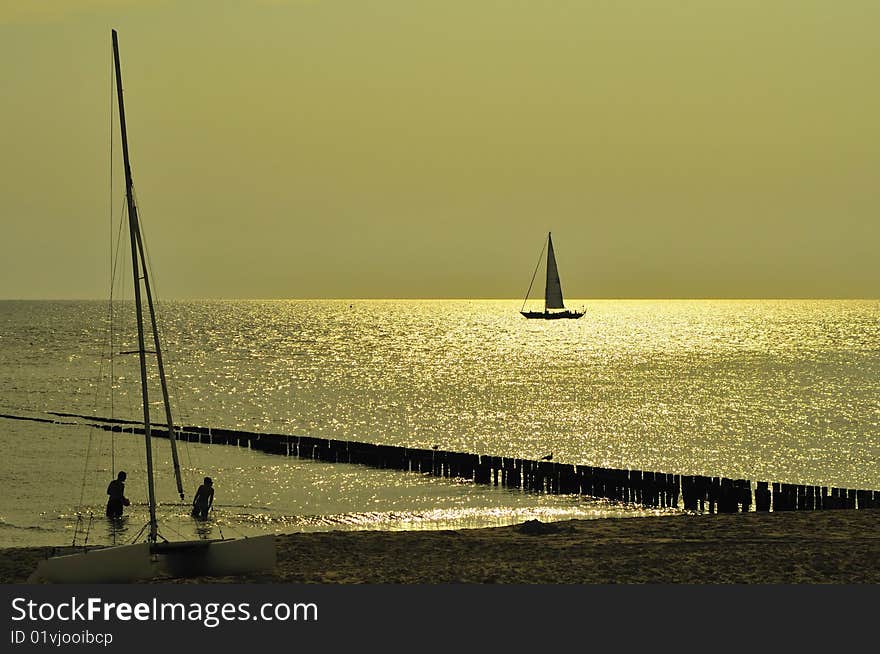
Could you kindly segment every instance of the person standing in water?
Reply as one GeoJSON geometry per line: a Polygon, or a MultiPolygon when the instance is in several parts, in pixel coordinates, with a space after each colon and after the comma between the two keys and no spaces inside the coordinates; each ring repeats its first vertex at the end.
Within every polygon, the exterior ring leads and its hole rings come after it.
{"type": "Polygon", "coordinates": [[[203,484],[199,486],[193,501],[192,517],[202,520],[206,520],[213,503],[214,492],[212,479],[205,476],[203,484]]]}
{"type": "Polygon", "coordinates": [[[107,493],[109,497],[106,509],[106,515],[108,518],[115,519],[121,518],[123,514],[123,507],[127,506],[131,503],[125,496],[125,488],[126,472],[120,471],[115,479],[110,482],[107,489],[107,493]]]}

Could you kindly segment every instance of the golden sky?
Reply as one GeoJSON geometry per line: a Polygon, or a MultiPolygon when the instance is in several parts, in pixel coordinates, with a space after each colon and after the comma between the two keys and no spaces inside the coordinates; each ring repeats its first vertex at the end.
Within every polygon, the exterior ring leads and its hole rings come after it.
{"type": "Polygon", "coordinates": [[[547,231],[552,231],[566,297],[877,297],[880,286],[880,84],[880,3],[873,0],[273,0],[36,0],[0,1],[0,181],[0,298],[101,298],[107,296],[111,210],[116,223],[123,203],[120,164],[111,194],[109,154],[119,155],[119,131],[111,131],[111,27],[119,30],[132,165],[147,243],[161,297],[391,297],[522,298],[547,231]]]}

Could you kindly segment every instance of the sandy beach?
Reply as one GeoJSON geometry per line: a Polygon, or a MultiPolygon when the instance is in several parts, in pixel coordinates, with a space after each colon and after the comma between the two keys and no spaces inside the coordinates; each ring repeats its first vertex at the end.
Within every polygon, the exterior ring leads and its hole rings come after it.
{"type": "MultiPolygon", "coordinates": [[[[238,583],[409,584],[476,583],[531,584],[672,583],[748,584],[761,583],[880,583],[880,510],[694,515],[540,523],[535,521],[507,527],[450,531],[340,532],[277,535],[278,564],[274,574],[255,577],[156,579],[156,583],[238,583]]],[[[51,551],[46,547],[0,549],[0,583],[24,583],[39,559],[51,551]]]]}

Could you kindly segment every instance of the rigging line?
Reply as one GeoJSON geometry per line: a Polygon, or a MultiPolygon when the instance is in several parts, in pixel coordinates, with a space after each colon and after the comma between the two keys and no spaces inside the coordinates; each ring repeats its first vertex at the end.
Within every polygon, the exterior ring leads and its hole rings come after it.
{"type": "Polygon", "coordinates": [[[94,434],[90,433],[95,430],[90,430],[89,437],[87,442],[82,484],[80,498],[78,507],[78,511],[81,511],[84,501],[85,491],[90,469],[89,467],[89,463],[93,441],[94,434]]]}
{"type": "MultiPolygon", "coordinates": [[[[133,401],[133,396],[138,395],[139,387],[139,382],[134,374],[124,378],[124,385],[120,383],[120,390],[124,390],[123,397],[126,399],[128,407],[128,416],[136,416],[133,401]]],[[[120,316],[123,307],[133,299],[128,297],[129,285],[123,280],[131,279],[130,268],[131,263],[127,257],[122,257],[122,264],[123,270],[119,277],[119,283],[123,297],[120,303],[120,316]]],[[[135,312],[133,306],[127,317],[130,325],[133,325],[134,320],[131,314],[135,312]]],[[[123,210],[127,218],[127,202],[123,210]]],[[[124,218],[123,222],[128,222],[124,218]]]]}
{"type": "MultiPolygon", "coordinates": [[[[113,307],[115,278],[121,242],[122,228],[125,218],[125,211],[121,211],[115,249],[113,246],[111,230],[111,269],[109,311],[109,327],[110,335],[109,339],[110,345],[109,349],[110,367],[109,391],[110,417],[115,417],[115,395],[114,391],[115,379],[114,325],[114,311],[113,307]]],[[[116,470],[115,455],[115,432],[111,432],[111,476],[115,475],[116,470]]]]}
{"type": "MultiPolygon", "coordinates": [[[[99,497],[99,474],[102,470],[101,461],[104,450],[105,434],[101,432],[97,446],[94,450],[94,468],[91,472],[90,462],[93,450],[92,446],[94,441],[90,438],[86,459],[84,463],[83,485],[82,483],[79,512],[81,513],[85,504],[84,497],[90,476],[93,483],[91,497],[99,497]]],[[[108,327],[109,334],[104,343],[110,343],[110,350],[108,358],[112,358],[114,329],[112,307],[111,302],[111,318],[108,327]]],[[[96,392],[94,400],[95,413],[97,412],[98,396],[103,386],[104,379],[103,368],[103,351],[102,354],[102,367],[99,382],[96,386],[96,392]]],[[[112,469],[115,473],[115,433],[111,432],[110,437],[110,442],[112,469]]],[[[112,400],[114,378],[116,374],[111,371],[109,378],[109,393],[112,400]]],[[[114,286],[113,274],[111,272],[111,287],[110,292],[112,297],[114,286]]],[[[111,252],[114,246],[111,238],[111,252]]],[[[85,535],[88,539],[88,531],[85,535]]]]}
{"type": "MultiPolygon", "coordinates": [[[[97,438],[98,442],[94,452],[95,452],[94,469],[91,475],[92,486],[90,496],[94,498],[100,497],[99,496],[98,492],[100,488],[99,475],[101,471],[101,467],[100,463],[104,449],[104,439],[106,435],[102,433],[97,438]]],[[[85,504],[84,499],[81,499],[80,511],[81,513],[85,504]]],[[[83,485],[85,488],[86,482],[84,479],[83,485]]]]}
{"type": "MultiPolygon", "coordinates": [[[[90,429],[88,437],[83,465],[83,472],[80,496],[76,511],[79,517],[83,510],[86,487],[89,477],[89,464],[91,457],[95,437],[94,430],[90,429]]],[[[103,440],[103,435],[100,434],[99,443],[96,449],[99,453],[103,440]]],[[[80,425],[80,429],[86,429],[86,426],[80,425]]],[[[76,534],[74,534],[74,544],[76,539],[76,534]]]]}
{"type": "MultiPolygon", "coordinates": [[[[135,375],[130,375],[124,378],[124,382],[120,384],[120,389],[124,398],[127,402],[128,407],[128,411],[127,415],[131,416],[136,415],[133,398],[138,394],[139,381],[135,379],[135,375]]],[[[125,279],[131,279],[131,274],[126,274],[126,270],[130,272],[129,262],[127,257],[122,257],[122,264],[123,270],[118,278],[118,283],[121,288],[122,299],[119,301],[120,307],[120,311],[132,298],[129,297],[129,291],[132,290],[126,282],[125,284],[125,279]]],[[[136,447],[133,450],[139,454],[138,461],[143,469],[145,455],[143,449],[136,447]]],[[[123,206],[123,223],[127,215],[127,206],[123,206]]],[[[135,436],[133,426],[130,430],[132,438],[135,436]]],[[[124,426],[119,435],[125,435],[124,426]]],[[[133,316],[128,315],[130,323],[133,316]]],[[[117,252],[122,249],[117,247],[117,252]]],[[[115,389],[111,389],[111,393],[115,389]]]]}
{"type": "Polygon", "coordinates": [[[73,536],[72,541],[72,545],[75,546],[76,544],[80,524],[82,521],[81,515],[77,514],[77,519],[75,524],[73,536]]]}
{"type": "Polygon", "coordinates": [[[84,548],[88,543],[90,534],[94,515],[91,511],[89,515],[89,520],[86,527],[85,534],[85,538],[83,544],[84,548]]]}
{"type": "MultiPolygon", "coordinates": [[[[103,345],[109,340],[108,352],[110,361],[110,390],[111,412],[112,416],[113,386],[114,371],[113,366],[113,296],[114,274],[113,249],[113,218],[111,214],[110,219],[110,300],[108,308],[108,316],[107,339],[102,339],[102,347],[99,356],[98,380],[95,386],[95,394],[92,400],[92,409],[97,414],[98,396],[104,381],[104,356],[103,345]]],[[[90,429],[85,458],[83,465],[83,476],[77,511],[81,511],[85,502],[86,487],[89,475],[89,461],[91,456],[94,435],[90,429]]],[[[98,444],[98,452],[100,453],[103,437],[103,433],[98,444]]],[[[115,470],[115,460],[111,464],[111,469],[115,470]]],[[[111,443],[111,458],[112,460],[114,451],[111,443]]],[[[112,120],[113,112],[109,112],[112,120]]],[[[111,433],[111,442],[114,437],[111,433]]]]}
{"type": "Polygon", "coordinates": [[[531,280],[522,306],[521,311],[524,309],[532,288],[535,279],[542,260],[544,252],[547,246],[546,241],[543,246],[537,262],[536,267],[531,280]]]}
{"type": "MultiPolygon", "coordinates": [[[[110,382],[109,396],[111,417],[114,417],[113,386],[115,374],[114,368],[113,345],[113,295],[115,264],[115,254],[113,244],[113,176],[114,170],[113,163],[114,159],[113,155],[114,151],[113,144],[114,110],[114,71],[113,56],[109,57],[110,71],[109,77],[110,87],[109,116],[110,116],[108,137],[109,149],[109,187],[108,191],[109,201],[109,243],[110,247],[109,260],[110,283],[108,308],[109,330],[110,382]]],[[[115,449],[113,445],[115,437],[111,431],[111,473],[115,472],[115,449]]]]}
{"type": "MultiPolygon", "coordinates": [[[[108,319],[109,377],[111,418],[114,410],[113,405],[114,364],[113,351],[113,299],[114,279],[116,263],[115,258],[115,253],[119,249],[114,250],[113,243],[113,225],[114,149],[113,145],[114,119],[114,67],[111,47],[109,82],[109,109],[108,150],[109,185],[108,189],[109,241],[110,248],[109,257],[109,267],[110,277],[109,284],[108,319]]],[[[84,464],[84,470],[78,512],[83,508],[88,475],[90,454],[94,436],[90,432],[84,464]]],[[[99,376],[93,401],[93,408],[97,409],[98,397],[104,378],[104,358],[103,351],[99,353],[100,359],[99,376]]],[[[115,471],[115,435],[111,431],[111,471],[115,471]]],[[[99,452],[104,439],[102,434],[98,448],[99,452]]]]}
{"type": "Polygon", "coordinates": [[[77,514],[77,520],[72,541],[73,546],[77,546],[77,540],[79,535],[83,535],[83,548],[87,545],[89,537],[93,515],[90,511],[88,523],[81,514],[77,514]]]}
{"type": "MultiPolygon", "coordinates": [[[[243,531],[236,528],[231,522],[227,522],[227,528],[239,536],[247,538],[248,537],[243,531]]],[[[214,521],[220,531],[221,537],[223,539],[223,535],[221,525],[219,519],[215,517],[214,521]]]]}
{"type": "MultiPolygon", "coordinates": [[[[153,269],[149,246],[143,219],[144,213],[138,197],[137,190],[133,183],[132,192],[134,203],[138,210],[140,233],[140,242],[143,250],[144,266],[143,274],[150,277],[153,302],[153,315],[156,320],[152,322],[156,337],[160,342],[165,342],[162,315],[159,310],[160,298],[157,277],[153,269]]],[[[163,364],[166,384],[173,389],[171,395],[176,399],[168,398],[170,408],[173,415],[177,414],[178,426],[182,425],[180,408],[181,404],[180,397],[180,388],[177,384],[173,372],[174,364],[172,360],[173,356],[169,358],[167,348],[163,352],[163,364]],[[176,404],[171,407],[171,403],[176,400],[176,404]]],[[[190,467],[192,462],[188,443],[185,448],[190,467]]],[[[172,448],[177,446],[179,450],[180,443],[176,438],[172,448]]],[[[173,425],[166,425],[169,432],[173,429],[173,425]]],[[[192,483],[192,477],[188,474],[188,482],[192,483]]]]}
{"type": "MultiPolygon", "coordinates": [[[[115,88],[115,72],[114,61],[111,44],[111,55],[109,59],[110,72],[109,77],[109,130],[108,134],[109,150],[109,184],[108,193],[109,197],[110,229],[109,239],[110,249],[110,278],[109,315],[109,346],[110,368],[109,391],[110,416],[115,417],[114,388],[115,381],[114,332],[113,290],[119,249],[122,224],[124,212],[120,213],[119,228],[116,241],[116,247],[113,246],[113,206],[114,184],[114,124],[115,88]]],[[[111,475],[115,474],[116,469],[115,458],[115,432],[111,432],[111,475]]]]}
{"type": "Polygon", "coordinates": [[[104,434],[100,434],[97,439],[98,441],[97,445],[94,449],[96,460],[94,464],[95,468],[94,472],[90,474],[91,470],[89,464],[92,455],[93,435],[90,434],[87,449],[86,458],[84,464],[84,471],[83,478],[80,501],[78,511],[81,513],[85,504],[84,496],[89,478],[92,478],[92,496],[97,495],[97,482],[98,464],[97,460],[100,456],[103,445],[104,434]]]}
{"type": "MultiPolygon", "coordinates": [[[[138,196],[136,187],[132,184],[132,193],[138,210],[139,226],[141,234],[140,242],[143,248],[144,258],[144,277],[149,276],[154,307],[156,334],[161,343],[165,343],[162,322],[162,315],[159,309],[160,297],[158,280],[153,267],[150,253],[149,244],[144,223],[144,212],[138,196]]],[[[167,350],[163,350],[163,359],[166,372],[166,381],[170,380],[170,363],[167,350]]]]}
{"type": "Polygon", "coordinates": [[[167,523],[163,523],[163,529],[168,530],[176,534],[182,541],[188,538],[180,531],[176,529],[166,522],[167,523]]]}
{"type": "MultiPolygon", "coordinates": [[[[114,249],[113,245],[112,222],[111,216],[110,250],[111,255],[109,317],[107,338],[101,341],[105,344],[109,341],[109,396],[111,407],[111,418],[113,415],[113,386],[115,378],[113,348],[114,325],[113,320],[113,297],[116,263],[113,257],[114,249]]],[[[84,469],[78,511],[82,511],[89,473],[89,465],[94,435],[90,430],[84,465],[84,469]]],[[[93,412],[97,413],[98,399],[104,380],[104,356],[103,347],[100,355],[98,379],[93,400],[93,412]]],[[[115,472],[115,433],[111,432],[111,471],[115,472]]],[[[121,234],[121,228],[124,217],[124,211],[120,217],[120,231],[117,237],[116,252],[118,253],[121,234]]],[[[97,449],[97,455],[100,455],[103,443],[103,434],[101,434],[97,449]]],[[[95,468],[95,484],[97,484],[97,474],[99,469],[95,468]]],[[[93,485],[93,494],[97,494],[97,488],[93,485]]]]}
{"type": "MultiPolygon", "coordinates": [[[[110,325],[111,331],[110,335],[111,343],[110,355],[111,359],[111,366],[115,361],[114,357],[113,338],[114,333],[113,331],[114,325],[113,321],[114,313],[113,308],[114,290],[116,283],[116,273],[118,265],[119,256],[123,227],[126,221],[126,211],[124,205],[120,212],[119,223],[117,234],[115,249],[112,240],[112,233],[111,236],[111,251],[116,252],[111,264],[110,304],[110,325]]],[[[112,385],[110,398],[111,406],[111,418],[115,417],[113,410],[113,402],[112,385]]],[[[114,376],[111,375],[111,381],[114,376]]]]}
{"type": "Polygon", "coordinates": [[[113,137],[114,129],[114,65],[112,54],[112,44],[111,47],[110,68],[109,83],[110,81],[110,93],[109,116],[110,114],[108,141],[109,145],[109,210],[110,218],[111,270],[113,266],[112,260],[113,256],[112,246],[113,236],[112,232],[113,208],[113,185],[114,181],[113,176],[114,171],[113,166],[113,156],[114,150],[113,145],[114,141],[113,137]]]}
{"type": "MultiPolygon", "coordinates": [[[[150,528],[150,524],[149,522],[143,526],[137,534],[133,537],[129,543],[134,543],[144,532],[149,526],[150,528]]],[[[116,532],[114,529],[114,543],[115,545],[115,540],[116,532]]]]}
{"type": "MultiPolygon", "coordinates": [[[[140,220],[141,239],[145,260],[145,273],[150,275],[156,322],[156,330],[160,342],[166,343],[163,315],[158,306],[162,303],[158,280],[153,268],[149,245],[143,220],[144,212],[137,194],[137,188],[133,184],[132,191],[140,220]]],[[[172,410],[177,417],[177,427],[181,429],[184,422],[184,416],[191,421],[191,412],[184,402],[181,387],[175,374],[176,363],[172,348],[171,353],[164,347],[163,355],[166,381],[171,390],[169,401],[174,403],[172,410]]],[[[187,481],[190,485],[197,484],[194,480],[194,471],[191,448],[188,440],[183,441],[182,446],[180,439],[176,439],[178,450],[182,447],[186,455],[188,468],[186,471],[187,481]]]]}

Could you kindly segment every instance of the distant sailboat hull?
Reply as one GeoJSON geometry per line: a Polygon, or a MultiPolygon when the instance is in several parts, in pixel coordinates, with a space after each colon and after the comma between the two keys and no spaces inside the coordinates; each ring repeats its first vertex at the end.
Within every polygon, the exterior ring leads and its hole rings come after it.
{"type": "Polygon", "coordinates": [[[521,315],[528,319],[542,319],[546,320],[559,319],[579,319],[586,313],[582,311],[567,310],[563,311],[551,312],[544,312],[532,311],[534,312],[520,311],[521,315]]]}
{"type": "Polygon", "coordinates": [[[536,274],[538,270],[537,266],[525,298],[520,313],[527,319],[541,319],[545,320],[566,319],[580,319],[586,312],[567,309],[565,306],[553,244],[552,235],[548,233],[546,248],[547,254],[544,311],[524,311],[536,274]]]}

